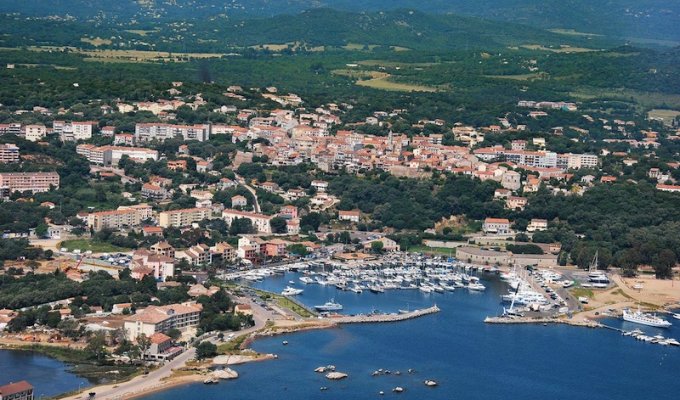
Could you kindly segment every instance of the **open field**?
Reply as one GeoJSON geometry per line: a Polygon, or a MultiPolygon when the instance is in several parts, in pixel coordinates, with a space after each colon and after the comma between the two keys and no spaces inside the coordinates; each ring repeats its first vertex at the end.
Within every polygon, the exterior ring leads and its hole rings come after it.
{"type": "Polygon", "coordinates": [[[79,249],[83,252],[87,251],[91,251],[94,253],[101,253],[124,252],[129,251],[130,249],[119,247],[108,243],[89,240],[90,239],[75,239],[73,240],[69,240],[63,241],[57,245],[57,248],[67,248],[69,252],[75,249],[79,249]]]}
{"type": "Polygon", "coordinates": [[[335,75],[343,76],[355,79],[374,79],[385,78],[391,76],[388,74],[383,72],[373,71],[360,70],[344,69],[338,69],[330,72],[335,75]]]}
{"type": "Polygon", "coordinates": [[[419,67],[428,67],[437,64],[433,63],[415,63],[401,62],[382,60],[363,60],[356,63],[364,66],[375,67],[396,68],[419,67]]]}
{"type": "Polygon", "coordinates": [[[504,75],[485,75],[485,77],[495,79],[502,79],[522,81],[527,81],[544,79],[548,77],[548,73],[530,73],[528,74],[504,75]]]}
{"type": "Polygon", "coordinates": [[[126,30],[124,31],[130,33],[135,34],[141,36],[146,36],[157,31],[158,30],[126,30]]]}
{"type": "Polygon", "coordinates": [[[647,108],[652,108],[662,106],[666,106],[680,109],[680,94],[672,94],[657,92],[647,92],[628,89],[603,89],[582,87],[570,92],[570,95],[585,100],[590,100],[600,98],[616,99],[625,102],[630,102],[631,98],[642,107],[647,108]]]}
{"type": "Polygon", "coordinates": [[[211,58],[218,58],[223,56],[223,54],[215,53],[175,53],[137,50],[85,50],[72,47],[44,46],[30,46],[28,50],[39,52],[46,52],[63,51],[68,48],[68,51],[86,56],[86,60],[106,62],[126,62],[139,63],[159,61],[172,61],[179,62],[186,61],[190,59],[211,58]]]}
{"type": "Polygon", "coordinates": [[[344,48],[342,49],[353,51],[365,50],[366,49],[370,51],[370,50],[374,50],[376,48],[380,46],[376,45],[367,45],[356,43],[349,43],[341,47],[344,48]]]}
{"type": "Polygon", "coordinates": [[[112,44],[112,41],[108,39],[104,39],[99,37],[92,38],[85,37],[81,38],[81,42],[88,43],[93,45],[96,47],[98,47],[102,45],[108,45],[112,44]]]}
{"type": "Polygon", "coordinates": [[[586,37],[595,36],[604,36],[600,34],[595,34],[591,33],[581,32],[571,29],[548,29],[548,31],[555,33],[566,35],[575,36],[582,36],[586,37]]]}
{"type": "Polygon", "coordinates": [[[662,120],[665,125],[670,126],[672,122],[676,117],[680,116],[680,110],[658,109],[653,109],[648,112],[648,118],[653,119],[657,119],[662,120]]]}
{"type": "Polygon", "coordinates": [[[526,49],[535,50],[547,51],[559,53],[576,53],[600,51],[596,49],[584,48],[580,47],[562,46],[558,48],[554,48],[546,47],[542,45],[535,44],[523,45],[521,47],[526,49]]]}
{"type": "Polygon", "coordinates": [[[428,254],[436,255],[451,256],[455,256],[456,252],[456,249],[452,248],[434,247],[430,247],[422,245],[418,246],[408,247],[408,252],[414,252],[428,254]]]}
{"type": "Polygon", "coordinates": [[[364,80],[360,80],[356,82],[357,85],[381,90],[392,91],[415,92],[435,92],[439,90],[435,87],[389,81],[389,75],[386,77],[364,80]]]}
{"type": "Polygon", "coordinates": [[[357,79],[356,84],[360,86],[368,87],[381,90],[393,91],[418,92],[434,92],[438,90],[437,88],[433,87],[406,83],[396,82],[389,80],[391,76],[390,74],[384,72],[346,69],[338,69],[331,72],[336,75],[345,76],[353,79],[357,79]]]}

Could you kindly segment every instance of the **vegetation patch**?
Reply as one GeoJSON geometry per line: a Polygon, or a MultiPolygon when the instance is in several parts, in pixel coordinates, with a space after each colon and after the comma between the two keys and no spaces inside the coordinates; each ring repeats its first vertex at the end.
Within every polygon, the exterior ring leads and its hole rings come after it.
{"type": "Polygon", "coordinates": [[[104,45],[111,45],[112,41],[108,39],[104,39],[99,37],[92,38],[86,37],[82,37],[84,38],[80,38],[81,42],[92,44],[93,46],[98,47],[104,45]]]}
{"type": "Polygon", "coordinates": [[[653,109],[648,112],[648,117],[651,119],[657,119],[663,121],[664,125],[670,126],[672,125],[672,121],[680,115],[680,110],[664,109],[653,109]]]}
{"type": "Polygon", "coordinates": [[[110,243],[93,240],[85,239],[75,239],[73,240],[68,240],[60,242],[58,246],[60,248],[67,248],[69,252],[78,249],[82,252],[88,251],[92,251],[94,253],[100,253],[123,252],[128,251],[131,249],[117,246],[110,244],[110,243]]]}

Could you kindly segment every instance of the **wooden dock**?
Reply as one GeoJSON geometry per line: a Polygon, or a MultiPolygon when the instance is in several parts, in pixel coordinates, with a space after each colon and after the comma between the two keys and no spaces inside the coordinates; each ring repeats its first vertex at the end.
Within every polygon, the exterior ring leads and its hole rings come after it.
{"type": "Polygon", "coordinates": [[[361,315],[349,316],[345,316],[334,318],[328,318],[333,322],[339,324],[366,323],[380,323],[397,322],[421,317],[441,311],[440,308],[435,305],[425,309],[416,310],[407,313],[377,314],[361,315]]]}

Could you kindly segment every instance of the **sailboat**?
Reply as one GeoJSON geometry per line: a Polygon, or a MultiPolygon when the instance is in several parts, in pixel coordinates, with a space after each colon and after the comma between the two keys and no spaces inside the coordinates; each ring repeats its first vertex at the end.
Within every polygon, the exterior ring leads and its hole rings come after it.
{"type": "Polygon", "coordinates": [[[504,306],[503,311],[503,316],[506,317],[522,317],[525,315],[515,310],[514,311],[515,298],[516,300],[519,290],[519,285],[516,289],[509,308],[507,310],[504,306]]]}
{"type": "Polygon", "coordinates": [[[601,271],[597,269],[599,261],[598,257],[599,253],[599,249],[595,254],[595,255],[589,267],[589,273],[588,278],[594,288],[605,288],[609,285],[610,281],[605,272],[601,271]]]}

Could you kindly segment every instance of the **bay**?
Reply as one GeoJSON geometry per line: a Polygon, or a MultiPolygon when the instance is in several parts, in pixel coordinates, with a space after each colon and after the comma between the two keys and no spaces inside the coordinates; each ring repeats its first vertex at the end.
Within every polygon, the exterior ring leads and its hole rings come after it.
{"type": "MultiPolygon", "coordinates": [[[[344,312],[348,314],[369,312],[376,309],[385,312],[426,307],[435,303],[442,309],[440,313],[400,323],[344,326],[336,329],[305,332],[260,340],[252,345],[258,352],[278,354],[277,360],[238,366],[239,379],[212,386],[197,384],[181,387],[146,397],[153,400],[196,399],[375,399],[383,390],[386,397],[396,396],[390,391],[398,385],[406,389],[399,397],[407,399],[549,399],[676,399],[680,391],[680,381],[675,379],[680,363],[680,349],[638,342],[615,331],[556,325],[491,325],[483,323],[484,316],[497,315],[501,308],[498,297],[508,289],[494,277],[481,281],[488,287],[484,293],[470,293],[464,289],[442,294],[424,294],[418,291],[394,290],[383,294],[342,292],[332,287],[295,284],[306,291],[296,299],[309,306],[323,303],[332,297],[345,306],[344,312]],[[312,371],[317,367],[329,364],[350,375],[345,381],[332,382],[312,371]],[[402,373],[375,377],[370,374],[380,368],[402,373]],[[431,389],[423,384],[424,379],[434,379],[440,384],[431,389]],[[417,370],[415,374],[405,373],[410,368],[417,370]]],[[[290,273],[257,282],[254,286],[278,292],[300,275],[290,273]]],[[[636,326],[612,319],[603,321],[612,326],[628,329],[641,328],[650,334],[660,333],[668,337],[680,337],[678,326],[663,330],[636,326]]]]}

